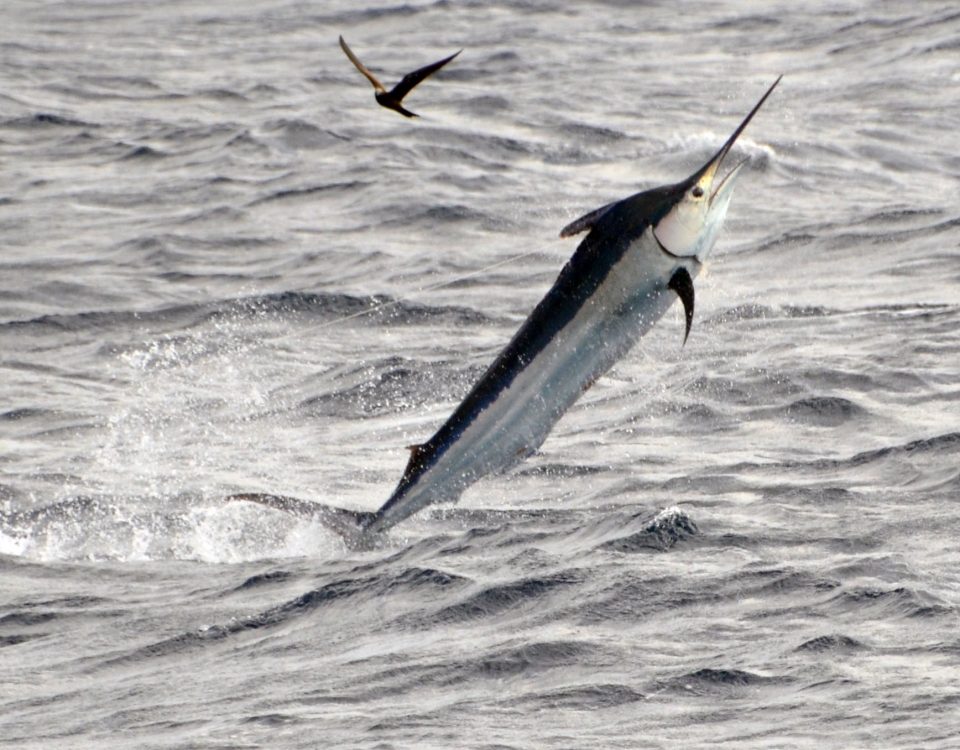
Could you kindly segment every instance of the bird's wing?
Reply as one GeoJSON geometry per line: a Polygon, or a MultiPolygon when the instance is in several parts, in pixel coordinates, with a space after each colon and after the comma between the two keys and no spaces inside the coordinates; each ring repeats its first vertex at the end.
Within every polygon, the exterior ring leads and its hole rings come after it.
{"type": "Polygon", "coordinates": [[[444,66],[462,52],[462,49],[450,56],[414,71],[404,76],[402,80],[389,92],[398,102],[404,98],[412,89],[426,78],[444,66]]]}
{"type": "Polygon", "coordinates": [[[349,47],[341,35],[339,41],[341,47],[349,59],[355,66],[372,84],[377,91],[385,92],[386,90],[382,83],[376,77],[356,56],[349,47]]]}

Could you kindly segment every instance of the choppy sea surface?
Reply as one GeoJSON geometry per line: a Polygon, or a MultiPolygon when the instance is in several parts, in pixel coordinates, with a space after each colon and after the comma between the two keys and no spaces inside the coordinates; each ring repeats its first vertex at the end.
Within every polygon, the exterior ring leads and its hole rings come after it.
{"type": "Polygon", "coordinates": [[[23,748],[950,748],[960,747],[960,14],[955,2],[396,2],[87,2],[4,0],[0,23],[0,748],[23,748]],[[538,454],[507,475],[480,481],[454,506],[434,506],[391,530],[376,550],[354,551],[317,522],[224,497],[237,492],[274,492],[366,511],[380,507],[404,469],[408,445],[430,437],[517,328],[577,246],[557,232],[580,213],[648,187],[679,181],[707,160],[780,72],[785,78],[734,149],[746,166],[708,273],[697,280],[697,315],[686,347],[679,305],[565,416],[538,454]],[[336,44],[340,33],[385,82],[463,47],[459,58],[409,95],[415,122],[382,108],[336,44]]]}

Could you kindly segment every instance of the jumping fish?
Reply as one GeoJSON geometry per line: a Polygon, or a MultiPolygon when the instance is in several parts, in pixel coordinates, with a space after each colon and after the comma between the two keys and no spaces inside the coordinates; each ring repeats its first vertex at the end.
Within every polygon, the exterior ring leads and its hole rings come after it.
{"type": "Polygon", "coordinates": [[[630,350],[679,298],[685,313],[684,343],[689,335],[694,313],[694,280],[713,247],[726,214],[744,159],[718,180],[719,170],[737,139],[778,84],[778,77],[722,147],[707,163],[682,182],[650,189],[593,210],[563,228],[561,238],[588,233],[553,285],[500,354],[440,429],[428,441],[412,447],[408,465],[391,496],[378,511],[358,513],[284,497],[251,494],[234,496],[317,518],[353,541],[363,543],[432,503],[457,501],[465,489],[486,475],[504,472],[536,451],[559,419],[584,392],[630,350]]]}

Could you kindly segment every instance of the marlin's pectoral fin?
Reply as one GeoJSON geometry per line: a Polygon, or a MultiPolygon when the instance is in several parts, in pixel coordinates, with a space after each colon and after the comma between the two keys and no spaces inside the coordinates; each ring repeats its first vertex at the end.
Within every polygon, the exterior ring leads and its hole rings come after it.
{"type": "Polygon", "coordinates": [[[563,228],[560,233],[560,238],[565,238],[570,237],[592,228],[618,201],[614,201],[590,212],[580,217],[563,228]]]}
{"type": "Polygon", "coordinates": [[[690,332],[694,313],[694,288],[692,279],[689,273],[685,268],[681,267],[676,270],[672,276],[667,286],[677,294],[682,302],[684,307],[686,328],[685,330],[684,343],[685,344],[690,332]]]}

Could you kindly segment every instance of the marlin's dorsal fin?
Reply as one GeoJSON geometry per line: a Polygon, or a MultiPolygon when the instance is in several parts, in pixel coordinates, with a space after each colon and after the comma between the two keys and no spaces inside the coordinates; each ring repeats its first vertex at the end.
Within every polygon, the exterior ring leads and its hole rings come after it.
{"type": "Polygon", "coordinates": [[[426,452],[426,446],[422,444],[415,444],[406,446],[410,453],[410,458],[402,476],[406,477],[411,475],[419,469],[426,452]]]}
{"type": "Polygon", "coordinates": [[[592,228],[603,215],[620,201],[614,201],[590,212],[580,217],[563,228],[560,233],[560,238],[567,238],[588,230],[592,228]]]}
{"type": "Polygon", "coordinates": [[[675,271],[667,285],[669,289],[673,290],[679,297],[684,306],[686,329],[685,328],[684,345],[690,333],[694,312],[694,288],[692,279],[686,268],[681,267],[675,271]]]}

